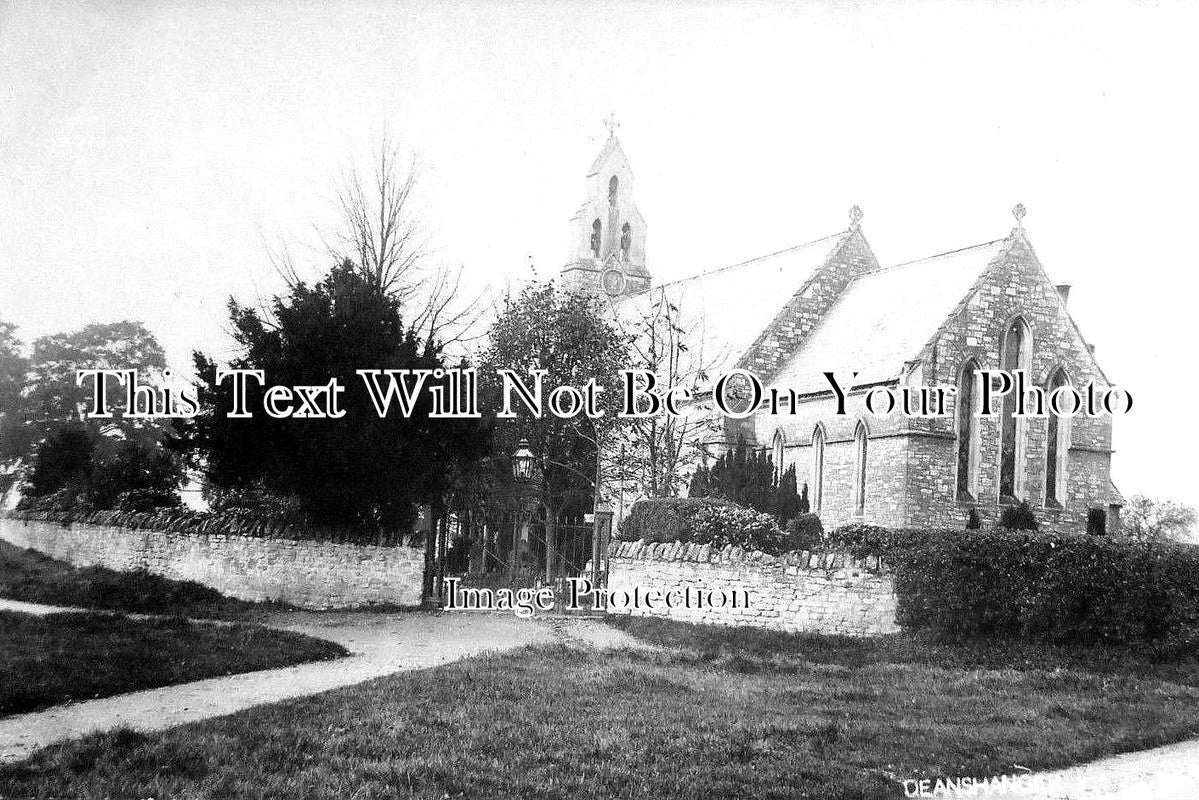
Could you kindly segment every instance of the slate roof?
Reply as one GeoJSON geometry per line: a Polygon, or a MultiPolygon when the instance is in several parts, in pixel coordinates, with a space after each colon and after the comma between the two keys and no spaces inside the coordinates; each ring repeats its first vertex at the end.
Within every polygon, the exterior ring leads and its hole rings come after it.
{"type": "Polygon", "coordinates": [[[781,368],[770,384],[804,393],[829,389],[823,373],[832,369],[845,386],[854,370],[859,373],[852,385],[865,385],[898,378],[906,362],[916,357],[991,262],[1006,249],[1009,239],[1003,239],[875,271],[852,281],[801,348],[781,368]]]}
{"type": "Polygon", "coordinates": [[[613,305],[618,321],[627,329],[641,318],[652,305],[664,299],[679,309],[679,323],[692,343],[692,350],[702,346],[701,362],[712,372],[731,368],[812,274],[825,263],[847,233],[842,232],[807,243],[687,278],[653,286],[647,292],[616,298],[613,305]]]}

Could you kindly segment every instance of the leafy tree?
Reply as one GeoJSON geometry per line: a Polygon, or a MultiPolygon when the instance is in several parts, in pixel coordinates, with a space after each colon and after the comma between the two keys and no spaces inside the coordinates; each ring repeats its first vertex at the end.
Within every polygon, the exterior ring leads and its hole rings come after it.
{"type": "Polygon", "coordinates": [[[91,478],[93,454],[96,448],[94,434],[81,424],[73,424],[64,427],[47,437],[37,446],[30,471],[26,479],[26,494],[32,496],[43,496],[65,489],[73,490],[77,493],[86,491],[91,478]]]}
{"type": "Polygon", "coordinates": [[[1189,541],[1196,523],[1196,512],[1194,508],[1172,500],[1153,498],[1141,495],[1132,496],[1121,512],[1121,526],[1124,533],[1134,539],[1150,541],[1189,541]]]}
{"type": "Polygon", "coordinates": [[[23,393],[30,361],[22,354],[22,344],[16,335],[16,326],[0,320],[0,499],[18,478],[21,465],[32,449],[25,423],[25,407],[23,393]]]}
{"type": "Polygon", "coordinates": [[[0,324],[0,460],[9,483],[28,470],[24,490],[32,498],[64,490],[90,506],[108,509],[123,492],[151,488],[167,502],[182,475],[173,455],[161,448],[171,429],[165,420],[126,416],[124,405],[125,391],[114,377],[105,383],[113,415],[110,419],[90,419],[84,415],[92,400],[90,382],[77,383],[77,369],[134,369],[140,384],[158,388],[164,384],[165,356],[157,340],[140,322],[124,322],[87,325],[78,331],[41,337],[34,342],[30,359],[21,358],[11,325],[0,324]],[[147,470],[154,475],[152,479],[138,473],[147,470]]]}
{"type": "Polygon", "coordinates": [[[808,511],[807,486],[800,494],[794,464],[779,475],[768,452],[749,449],[743,439],[734,447],[721,455],[710,470],[700,467],[693,476],[691,497],[718,497],[775,516],[781,525],[808,511]]]}
{"type": "Polygon", "coordinates": [[[152,333],[140,322],[123,321],[115,323],[92,324],[72,333],[61,333],[39,338],[34,341],[26,392],[27,424],[31,427],[30,438],[35,445],[62,425],[83,420],[88,427],[103,435],[138,441],[148,446],[159,445],[170,433],[170,423],[162,419],[150,419],[125,416],[123,407],[125,391],[113,377],[108,379],[106,389],[114,415],[111,419],[84,419],[84,413],[92,400],[90,380],[77,384],[76,369],[137,369],[140,383],[160,388],[164,384],[165,356],[162,348],[152,333]]]}
{"type": "MultiPolygon", "coordinates": [[[[496,371],[509,368],[531,385],[534,370],[544,370],[544,394],[560,386],[583,387],[592,379],[612,393],[618,381],[618,371],[627,366],[626,338],[609,320],[593,297],[562,291],[550,283],[531,283],[514,295],[505,296],[489,332],[487,348],[481,360],[480,381],[484,407],[502,408],[502,387],[496,371]]],[[[611,463],[601,463],[599,456],[614,439],[613,431],[618,422],[611,407],[605,415],[594,419],[582,413],[564,419],[548,412],[537,418],[518,401],[513,401],[517,418],[496,420],[496,452],[506,454],[513,452],[521,439],[527,439],[539,460],[537,497],[546,521],[547,575],[557,574],[556,554],[559,547],[557,523],[565,514],[575,514],[590,508],[597,486],[616,472],[611,463]]]]}
{"type": "Polygon", "coordinates": [[[230,418],[234,386],[232,379],[217,383],[215,362],[202,354],[195,354],[201,414],[178,424],[179,445],[205,472],[212,491],[217,497],[256,487],[275,497],[291,499],[306,516],[319,523],[350,526],[378,534],[410,530],[421,504],[441,506],[455,469],[486,452],[488,439],[485,420],[431,419],[432,387],[446,382],[429,380],[416,395],[410,416],[404,417],[394,402],[386,416],[380,418],[356,369],[444,369],[447,365],[436,340],[422,340],[403,319],[400,300],[366,276],[351,262],[343,261],[312,287],[299,281],[260,312],[229,301],[230,323],[241,354],[230,362],[230,368],[263,370],[267,385],[326,386],[335,377],[343,388],[338,405],[344,414],[337,418],[273,418],[262,411],[264,388],[249,380],[249,418],[230,418]]]}
{"type": "Polygon", "coordinates": [[[128,501],[131,495],[136,495],[135,507],[139,510],[159,506],[179,504],[174,491],[182,476],[179,461],[163,447],[147,445],[137,441],[106,436],[81,423],[68,423],[43,440],[37,447],[25,485],[24,507],[40,507],[44,498],[52,498],[52,504],[79,510],[115,508],[128,501]]]}

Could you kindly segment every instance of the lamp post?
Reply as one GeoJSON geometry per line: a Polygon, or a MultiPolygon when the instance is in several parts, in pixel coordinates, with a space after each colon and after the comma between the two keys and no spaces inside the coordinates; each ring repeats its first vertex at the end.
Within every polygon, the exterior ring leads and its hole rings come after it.
{"type": "Polygon", "coordinates": [[[607,550],[607,540],[613,515],[613,510],[610,504],[604,500],[600,499],[597,491],[593,512],[593,528],[591,581],[593,589],[597,590],[600,586],[600,576],[604,572],[601,568],[601,562],[606,558],[607,550]]]}
{"type": "Polygon", "coordinates": [[[519,549],[521,532],[527,513],[524,500],[524,491],[533,478],[535,460],[535,456],[530,447],[527,439],[521,439],[510,458],[513,476],[516,482],[518,517],[513,529],[510,570],[510,581],[512,585],[516,583],[519,571],[520,555],[519,549]]]}

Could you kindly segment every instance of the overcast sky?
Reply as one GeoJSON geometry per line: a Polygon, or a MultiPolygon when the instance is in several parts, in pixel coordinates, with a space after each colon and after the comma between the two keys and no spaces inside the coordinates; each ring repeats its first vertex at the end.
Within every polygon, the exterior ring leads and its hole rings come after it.
{"type": "Polygon", "coordinates": [[[180,366],[193,348],[227,355],[223,307],[229,294],[248,302],[281,288],[267,251],[284,245],[313,273],[324,268],[319,233],[330,229],[339,177],[388,135],[421,160],[426,213],[445,263],[462,266],[475,288],[557,271],[567,255],[568,220],[584,198],[584,174],[606,134],[600,120],[615,111],[647,226],[649,267],[658,279],[673,279],[843,230],[850,205],[862,206],[866,236],[885,265],[1006,236],[1015,202],[1027,205],[1026,228],[1053,280],[1074,285],[1069,305],[1111,379],[1134,394],[1136,408],[1116,423],[1114,475],[1122,490],[1199,501],[1190,461],[1199,443],[1189,406],[1199,394],[1194,366],[1196,262],[1190,232],[1199,216],[1195,80],[1199,5],[1178,3],[789,3],[365,4],[350,8],[293,3],[0,4],[0,317],[17,323],[25,340],[95,321],[143,319],[180,366]]]}

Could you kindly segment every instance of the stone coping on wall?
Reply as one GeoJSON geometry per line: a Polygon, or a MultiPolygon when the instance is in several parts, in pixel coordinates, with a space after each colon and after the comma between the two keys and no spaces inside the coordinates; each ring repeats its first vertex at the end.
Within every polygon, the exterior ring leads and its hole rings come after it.
{"type": "Polygon", "coordinates": [[[0,512],[0,516],[22,521],[56,523],[60,525],[84,524],[168,533],[184,533],[217,536],[240,536],[300,541],[315,541],[335,543],[352,543],[364,546],[421,546],[424,540],[423,533],[397,537],[395,542],[379,544],[357,538],[351,529],[301,524],[289,520],[243,513],[202,512],[184,508],[170,508],[144,512],[105,510],[89,512],[29,510],[13,510],[0,512]]]}
{"type": "Polygon", "coordinates": [[[763,568],[778,567],[812,570],[835,571],[850,569],[877,574],[890,574],[890,567],[877,555],[858,557],[846,553],[806,551],[789,552],[776,556],[762,552],[729,545],[714,548],[709,544],[686,543],[679,541],[668,543],[653,543],[642,540],[635,542],[613,542],[609,549],[609,558],[621,559],[671,562],[669,561],[752,566],[763,568]]]}

